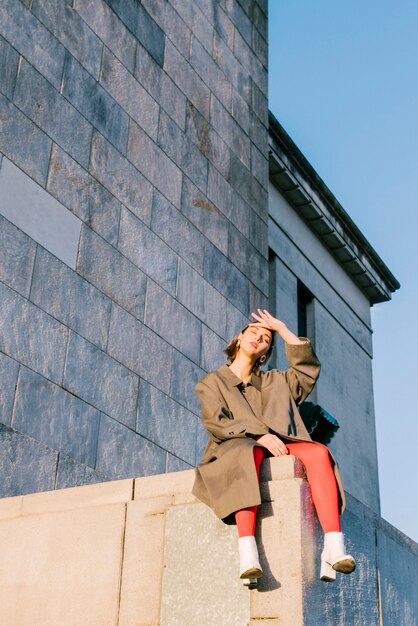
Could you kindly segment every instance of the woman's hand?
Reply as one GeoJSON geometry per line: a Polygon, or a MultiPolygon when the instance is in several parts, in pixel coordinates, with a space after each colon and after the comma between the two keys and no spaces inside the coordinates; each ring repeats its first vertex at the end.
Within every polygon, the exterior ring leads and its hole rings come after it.
{"type": "Polygon", "coordinates": [[[266,310],[257,309],[258,314],[252,313],[250,314],[258,321],[252,324],[259,326],[262,326],[279,334],[279,335],[286,343],[291,344],[300,344],[305,343],[296,336],[296,335],[289,330],[284,322],[274,317],[266,310]]]}
{"type": "Polygon", "coordinates": [[[266,448],[275,457],[289,454],[288,453],[288,450],[285,445],[280,438],[273,434],[269,433],[263,435],[257,439],[257,443],[266,448]]]}

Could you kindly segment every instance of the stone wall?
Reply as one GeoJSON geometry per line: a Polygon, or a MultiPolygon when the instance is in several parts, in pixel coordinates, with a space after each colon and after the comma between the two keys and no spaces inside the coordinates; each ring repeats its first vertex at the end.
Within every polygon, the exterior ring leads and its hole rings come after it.
{"type": "Polygon", "coordinates": [[[41,491],[98,481],[184,469],[195,464],[205,443],[192,386],[206,371],[220,365],[225,341],[243,325],[250,310],[267,300],[267,83],[267,0],[3,0],[0,5],[0,293],[2,308],[0,332],[1,417],[0,444],[1,496],[41,491]]]}

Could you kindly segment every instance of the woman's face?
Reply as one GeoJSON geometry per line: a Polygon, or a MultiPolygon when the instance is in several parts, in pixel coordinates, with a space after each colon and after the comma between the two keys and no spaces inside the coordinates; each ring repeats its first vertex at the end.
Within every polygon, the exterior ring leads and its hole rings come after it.
{"type": "Polygon", "coordinates": [[[240,334],[240,350],[252,357],[256,360],[268,351],[272,340],[272,334],[270,330],[256,325],[250,325],[244,332],[240,334]]]}

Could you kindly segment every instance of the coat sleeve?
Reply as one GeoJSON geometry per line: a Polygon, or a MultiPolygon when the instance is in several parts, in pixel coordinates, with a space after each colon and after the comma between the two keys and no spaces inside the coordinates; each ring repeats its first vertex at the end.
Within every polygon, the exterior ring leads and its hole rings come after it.
{"type": "Polygon", "coordinates": [[[217,442],[226,441],[224,440],[240,437],[246,437],[246,425],[241,421],[236,421],[226,405],[216,390],[204,382],[200,381],[195,388],[196,393],[201,403],[201,417],[204,426],[217,442]]]}
{"type": "Polygon", "coordinates": [[[290,368],[284,372],[285,378],[296,404],[302,403],[313,389],[320,372],[320,363],[312,348],[311,342],[307,339],[301,337],[301,339],[305,339],[305,343],[301,344],[285,344],[286,354],[290,368]]]}

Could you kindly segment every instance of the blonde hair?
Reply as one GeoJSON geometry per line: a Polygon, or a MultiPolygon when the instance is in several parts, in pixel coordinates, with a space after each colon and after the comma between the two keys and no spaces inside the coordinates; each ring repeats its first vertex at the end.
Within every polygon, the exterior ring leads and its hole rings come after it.
{"type": "MultiPolygon", "coordinates": [[[[245,332],[248,328],[250,324],[247,324],[228,344],[224,351],[227,357],[227,361],[231,364],[235,359],[239,350],[239,335],[245,332]]],[[[274,346],[274,332],[270,331],[272,336],[270,344],[267,351],[263,356],[267,358],[260,364],[260,358],[255,362],[253,367],[253,371],[258,371],[262,365],[266,364],[271,356],[274,346]]]]}

